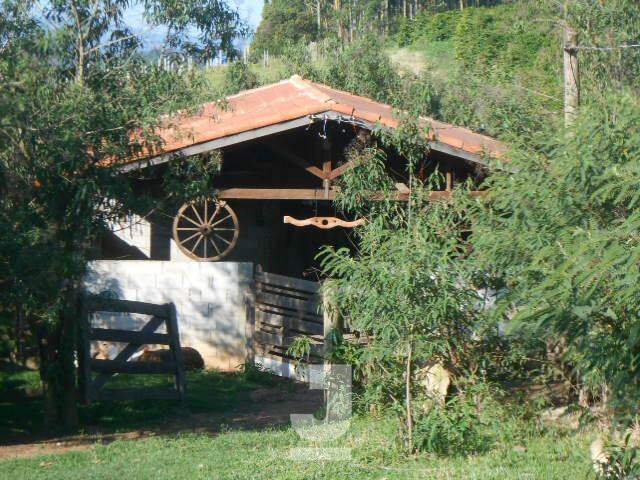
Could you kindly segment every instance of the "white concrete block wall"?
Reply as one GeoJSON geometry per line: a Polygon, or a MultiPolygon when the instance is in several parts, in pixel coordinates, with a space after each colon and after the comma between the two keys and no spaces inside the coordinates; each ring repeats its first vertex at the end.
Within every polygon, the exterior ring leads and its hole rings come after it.
{"type": "MultiPolygon", "coordinates": [[[[181,344],[195,348],[204,357],[206,367],[227,370],[236,368],[244,362],[246,357],[246,316],[244,298],[253,278],[253,267],[252,263],[176,261],[102,261],[91,262],[85,284],[88,291],[95,294],[103,294],[118,298],[154,303],[173,302],[177,307],[181,344]]],[[[140,329],[145,319],[129,315],[101,314],[94,320],[95,324],[117,328],[140,329]]]]}
{"type": "Polygon", "coordinates": [[[109,226],[114,234],[123,241],[136,248],[145,255],[150,258],[151,254],[151,224],[138,215],[133,215],[118,222],[112,222],[109,226]]]}

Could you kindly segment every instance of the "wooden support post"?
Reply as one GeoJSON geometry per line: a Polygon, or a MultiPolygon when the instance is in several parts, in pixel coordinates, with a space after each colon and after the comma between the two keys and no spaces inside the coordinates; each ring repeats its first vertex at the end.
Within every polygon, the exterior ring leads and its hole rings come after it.
{"type": "Polygon", "coordinates": [[[92,380],[90,364],[90,353],[91,345],[89,337],[89,333],[91,328],[91,320],[87,306],[87,299],[83,293],[80,300],[80,307],[79,311],[80,321],[80,342],[78,359],[79,375],[79,387],[84,405],[91,402],[90,392],[92,380]]]}
{"type": "Polygon", "coordinates": [[[322,290],[323,318],[323,332],[324,340],[325,362],[326,364],[333,351],[333,344],[332,340],[334,335],[334,331],[340,332],[342,329],[339,318],[335,306],[334,293],[323,286],[322,290]]]}
{"type": "Polygon", "coordinates": [[[255,335],[256,305],[255,282],[251,283],[250,291],[245,294],[245,309],[246,313],[245,336],[245,365],[251,367],[255,365],[255,335]]]}
{"type": "Polygon", "coordinates": [[[186,385],[181,346],[179,339],[179,334],[176,309],[174,303],[168,304],[169,314],[166,325],[167,333],[169,335],[170,343],[173,359],[176,365],[175,386],[180,401],[184,401],[186,392],[186,385]]]}
{"type": "Polygon", "coordinates": [[[566,23],[564,34],[564,99],[565,127],[571,126],[576,117],[580,102],[579,75],[579,66],[577,44],[578,46],[578,33],[566,23]]]}
{"type": "Polygon", "coordinates": [[[446,174],[446,191],[450,192],[452,190],[453,186],[453,172],[449,171],[447,171],[446,174]]]}

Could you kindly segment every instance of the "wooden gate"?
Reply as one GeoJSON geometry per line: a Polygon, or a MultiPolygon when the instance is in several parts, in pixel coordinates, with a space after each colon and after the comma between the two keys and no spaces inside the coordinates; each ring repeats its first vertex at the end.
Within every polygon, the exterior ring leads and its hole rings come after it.
{"type": "Polygon", "coordinates": [[[175,306],[171,303],[160,305],[126,300],[110,299],[94,296],[85,296],[82,303],[82,331],[79,360],[81,389],[86,402],[104,400],[183,399],[185,392],[185,381],[175,306]],[[174,374],[174,388],[102,388],[114,375],[119,374],[174,374]],[[130,313],[151,316],[150,320],[138,331],[117,329],[95,328],[91,327],[91,315],[96,312],[130,313]],[[166,345],[170,347],[172,360],[168,362],[154,363],[130,361],[131,357],[144,345],[166,345]],[[91,341],[128,343],[115,358],[107,360],[91,358],[91,341]],[[155,333],[163,323],[166,327],[166,333],[155,333]]]}
{"type": "Polygon", "coordinates": [[[255,277],[255,290],[248,303],[248,312],[249,323],[253,324],[252,341],[251,350],[254,354],[284,362],[291,360],[287,352],[295,338],[303,335],[309,337],[312,343],[310,362],[321,362],[323,351],[325,330],[320,291],[320,283],[264,272],[258,267],[255,277]]]}

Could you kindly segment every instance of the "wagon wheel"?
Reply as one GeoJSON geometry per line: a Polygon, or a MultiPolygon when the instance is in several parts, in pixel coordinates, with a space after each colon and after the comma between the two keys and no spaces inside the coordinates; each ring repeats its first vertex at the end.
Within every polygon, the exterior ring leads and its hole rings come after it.
{"type": "Polygon", "coordinates": [[[174,219],[173,228],[173,237],[180,250],[190,258],[200,261],[216,261],[225,257],[235,246],[239,233],[239,224],[236,214],[226,202],[215,199],[205,199],[185,203],[179,210],[174,219]]]}

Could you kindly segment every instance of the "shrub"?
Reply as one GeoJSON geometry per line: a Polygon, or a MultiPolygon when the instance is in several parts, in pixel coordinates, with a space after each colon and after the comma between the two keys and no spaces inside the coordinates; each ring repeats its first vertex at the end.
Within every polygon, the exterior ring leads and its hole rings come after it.
{"type": "Polygon", "coordinates": [[[476,405],[470,403],[463,397],[456,396],[445,405],[435,405],[424,415],[416,417],[414,436],[414,443],[417,449],[443,455],[476,453],[483,450],[487,444],[487,439],[481,427],[476,405]]]}
{"type": "Polygon", "coordinates": [[[327,60],[327,65],[322,74],[322,80],[326,83],[344,90],[385,102],[390,101],[394,93],[400,90],[400,78],[384,51],[383,46],[377,38],[370,36],[351,44],[342,51],[336,55],[330,55],[327,60]]]}
{"type": "Polygon", "coordinates": [[[245,63],[241,61],[238,61],[231,64],[226,70],[224,80],[224,89],[226,94],[234,94],[240,91],[254,88],[260,85],[255,73],[251,71],[250,67],[245,63]]]}

